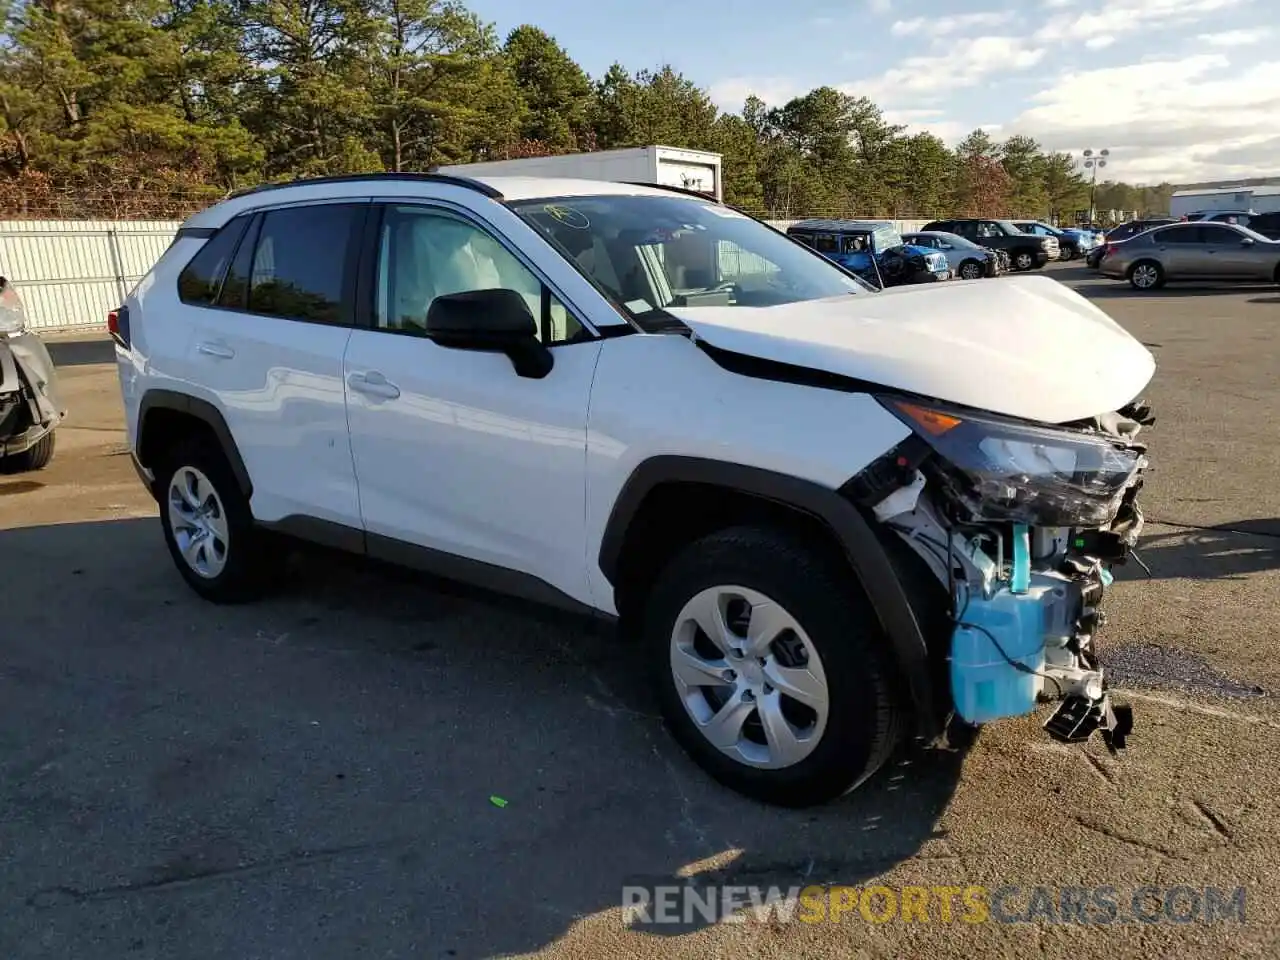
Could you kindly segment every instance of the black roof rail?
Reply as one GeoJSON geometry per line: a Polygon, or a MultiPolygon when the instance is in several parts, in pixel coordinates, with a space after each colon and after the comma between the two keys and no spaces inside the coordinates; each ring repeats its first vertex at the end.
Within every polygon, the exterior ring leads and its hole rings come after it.
{"type": "Polygon", "coordinates": [[[639,181],[621,181],[627,185],[642,186],[682,194],[721,205],[725,205],[713,195],[687,188],[658,183],[639,181]]]}
{"type": "Polygon", "coordinates": [[[312,185],[354,183],[365,181],[402,181],[447,184],[474,190],[492,199],[503,200],[503,193],[475,179],[444,174],[429,173],[384,172],[303,178],[280,182],[263,184],[233,192],[226,199],[232,199],[278,189],[312,185]]]}

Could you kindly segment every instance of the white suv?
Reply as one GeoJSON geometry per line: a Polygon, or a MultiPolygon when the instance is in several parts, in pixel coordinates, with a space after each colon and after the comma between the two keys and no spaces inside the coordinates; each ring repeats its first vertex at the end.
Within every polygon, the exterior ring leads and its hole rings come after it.
{"type": "Polygon", "coordinates": [[[1097,731],[1121,746],[1128,717],[1111,705],[1092,641],[1111,564],[1124,561],[1142,524],[1135,498],[1147,459],[1134,435],[1149,413],[1135,398],[1155,371],[1152,355],[1103,313],[1052,278],[870,291],[851,274],[769,226],[689,191],[591,181],[384,174],[298,182],[241,193],[193,217],[112,320],[130,440],[139,472],[157,499],[168,548],[186,582],[210,601],[245,600],[270,582],[275,547],[299,537],[629,624],[648,646],[664,717],[682,746],[718,780],[754,797],[795,806],[823,801],[858,785],[904,740],[935,742],[955,719],[968,726],[1034,711],[1038,699],[1061,699],[1046,729],[1068,742],[1097,731]]]}

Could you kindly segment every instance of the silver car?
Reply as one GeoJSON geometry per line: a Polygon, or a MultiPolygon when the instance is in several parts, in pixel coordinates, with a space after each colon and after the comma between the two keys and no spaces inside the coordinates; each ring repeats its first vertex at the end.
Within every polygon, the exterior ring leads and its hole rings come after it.
{"type": "Polygon", "coordinates": [[[1127,279],[1134,288],[1145,291],[1159,288],[1167,281],[1190,280],[1234,280],[1250,282],[1269,281],[1280,283],[1280,243],[1242,226],[1224,223],[1182,222],[1156,228],[1109,247],[1100,264],[1102,275],[1115,279],[1127,279]]]}

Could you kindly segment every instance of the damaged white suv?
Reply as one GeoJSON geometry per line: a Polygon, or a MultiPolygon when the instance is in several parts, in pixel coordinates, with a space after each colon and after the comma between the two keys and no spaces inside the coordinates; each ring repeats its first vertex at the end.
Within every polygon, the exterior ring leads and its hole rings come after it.
{"type": "Polygon", "coordinates": [[[1124,560],[1142,525],[1136,499],[1146,461],[1135,435],[1150,413],[1137,398],[1155,371],[1151,353],[1099,310],[1056,281],[1041,276],[872,292],[852,275],[771,227],[697,194],[647,186],[573,180],[386,175],[297,182],[239,194],[193,217],[112,320],[133,456],[158,502],[167,545],[186,582],[211,601],[245,600],[270,581],[275,546],[296,536],[631,625],[647,646],[662,710],[676,739],[715,778],[749,795],[790,806],[822,802],[860,784],[905,740],[935,741],[954,717],[973,725],[1032,712],[1040,698],[1062,701],[1045,727],[1064,741],[1102,730],[1114,746],[1127,730],[1126,714],[1111,707],[1093,641],[1111,565],[1124,560]]]}

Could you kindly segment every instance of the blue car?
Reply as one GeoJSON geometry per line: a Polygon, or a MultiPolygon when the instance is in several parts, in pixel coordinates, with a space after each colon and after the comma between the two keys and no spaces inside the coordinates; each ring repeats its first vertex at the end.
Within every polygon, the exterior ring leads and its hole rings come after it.
{"type": "Polygon", "coordinates": [[[925,282],[934,282],[952,279],[952,273],[945,255],[936,250],[908,244],[892,223],[878,221],[833,220],[805,220],[792,225],[786,231],[788,235],[821,253],[878,288],[925,282]]]}
{"type": "Polygon", "coordinates": [[[1007,264],[1002,265],[1000,256],[1002,252],[983,247],[956,234],[940,231],[922,231],[903,235],[909,245],[941,251],[946,257],[954,278],[973,279],[996,276],[1009,270],[1007,264]]]}

